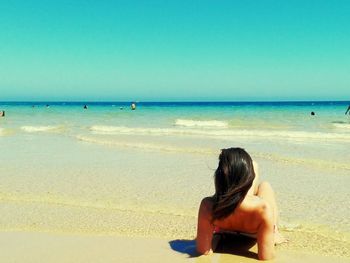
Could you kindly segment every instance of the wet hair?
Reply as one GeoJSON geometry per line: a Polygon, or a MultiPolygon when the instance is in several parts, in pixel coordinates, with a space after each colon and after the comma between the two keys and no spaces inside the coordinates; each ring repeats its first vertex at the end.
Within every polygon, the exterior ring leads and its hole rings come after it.
{"type": "Polygon", "coordinates": [[[253,165],[253,162],[249,154],[243,148],[229,148],[227,149],[223,149],[219,157],[219,164],[214,176],[215,186],[215,194],[213,198],[213,206],[212,221],[225,218],[231,214],[236,208],[240,202],[242,202],[253,183],[255,176],[253,165]]]}

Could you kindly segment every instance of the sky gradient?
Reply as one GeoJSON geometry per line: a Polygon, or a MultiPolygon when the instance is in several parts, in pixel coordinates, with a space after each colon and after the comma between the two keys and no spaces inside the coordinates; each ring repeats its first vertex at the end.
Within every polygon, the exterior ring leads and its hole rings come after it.
{"type": "Polygon", "coordinates": [[[0,100],[90,100],[129,101],[133,100],[148,101],[190,101],[291,100],[350,100],[350,1],[267,1],[202,1],[91,1],[87,0],[29,1],[0,1],[0,100]]]}

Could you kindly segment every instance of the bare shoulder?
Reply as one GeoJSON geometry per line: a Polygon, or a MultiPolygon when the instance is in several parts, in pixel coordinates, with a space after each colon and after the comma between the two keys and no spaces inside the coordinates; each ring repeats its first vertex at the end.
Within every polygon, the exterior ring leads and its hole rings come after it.
{"type": "Polygon", "coordinates": [[[270,209],[268,202],[257,196],[249,196],[247,195],[246,197],[239,207],[241,211],[252,213],[257,216],[259,217],[263,217],[270,209]]]}
{"type": "Polygon", "coordinates": [[[211,214],[213,206],[213,198],[211,197],[206,197],[202,199],[200,206],[200,211],[211,214]]]}

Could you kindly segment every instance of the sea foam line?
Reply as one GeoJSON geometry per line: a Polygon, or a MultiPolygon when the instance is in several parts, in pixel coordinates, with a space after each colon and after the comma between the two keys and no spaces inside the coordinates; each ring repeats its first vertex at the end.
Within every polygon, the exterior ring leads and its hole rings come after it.
{"type": "Polygon", "coordinates": [[[350,129],[350,123],[333,123],[333,126],[340,129],[350,129]]]}
{"type": "Polygon", "coordinates": [[[21,129],[26,132],[30,133],[39,132],[56,132],[62,129],[62,127],[60,126],[22,126],[21,129]]]}
{"type": "Polygon", "coordinates": [[[175,121],[175,125],[177,126],[192,127],[201,127],[226,128],[228,127],[228,123],[224,121],[212,120],[200,120],[182,119],[178,119],[175,121]]]}
{"type": "MultiPolygon", "coordinates": [[[[108,146],[108,147],[127,148],[131,148],[140,150],[145,151],[156,151],[174,153],[185,153],[192,154],[209,155],[216,156],[220,153],[220,149],[207,148],[203,148],[195,147],[197,148],[187,147],[180,147],[169,145],[164,144],[138,143],[108,139],[99,138],[80,135],[76,135],[76,139],[84,142],[91,143],[108,146]]],[[[315,168],[324,169],[335,169],[350,170],[350,164],[318,159],[308,159],[291,157],[275,154],[263,152],[252,152],[253,157],[277,162],[287,164],[294,164],[310,166],[315,168]]]]}
{"type": "Polygon", "coordinates": [[[115,147],[130,148],[134,148],[147,151],[147,150],[154,151],[158,151],[178,153],[182,153],[205,154],[218,154],[219,152],[215,150],[204,148],[200,148],[178,147],[170,145],[158,144],[143,143],[137,142],[139,143],[117,141],[105,139],[90,137],[79,135],[77,135],[76,138],[81,141],[103,145],[115,147]]]}
{"type": "Polygon", "coordinates": [[[136,127],[134,128],[122,126],[102,126],[96,125],[89,128],[93,134],[118,135],[118,134],[129,135],[152,135],[156,136],[167,135],[187,135],[198,136],[228,140],[237,139],[237,137],[252,138],[280,139],[301,140],[307,140],[311,139],[316,140],[333,140],[350,141],[350,134],[342,133],[309,132],[299,131],[291,131],[257,130],[247,130],[239,129],[235,130],[231,129],[220,129],[210,130],[187,128],[142,128],[136,127]]]}

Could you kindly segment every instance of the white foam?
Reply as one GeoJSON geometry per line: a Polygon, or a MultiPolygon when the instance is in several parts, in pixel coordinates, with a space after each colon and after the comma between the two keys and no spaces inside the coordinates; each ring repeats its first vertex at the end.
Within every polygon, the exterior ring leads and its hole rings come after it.
{"type": "Polygon", "coordinates": [[[21,129],[26,132],[30,133],[39,132],[52,132],[57,131],[62,127],[58,126],[22,126],[21,129]]]}
{"type": "Polygon", "coordinates": [[[192,127],[213,127],[226,128],[228,127],[228,123],[224,121],[212,120],[203,120],[205,121],[186,119],[178,119],[175,121],[175,125],[177,126],[192,127]]]}
{"type": "Polygon", "coordinates": [[[122,126],[93,126],[89,129],[95,134],[116,135],[120,134],[127,135],[149,135],[160,136],[164,135],[175,136],[187,135],[205,137],[221,139],[232,140],[239,138],[252,138],[257,139],[261,138],[270,139],[279,139],[302,140],[307,140],[311,139],[318,140],[333,140],[350,141],[350,134],[340,133],[311,132],[299,131],[286,131],[264,130],[222,129],[209,130],[189,128],[140,128],[136,127],[134,128],[122,126]]]}
{"type": "Polygon", "coordinates": [[[333,123],[333,126],[340,129],[350,129],[350,123],[333,123]]]}
{"type": "Polygon", "coordinates": [[[169,152],[182,153],[205,154],[213,154],[217,155],[218,154],[217,150],[206,148],[202,148],[180,147],[171,145],[163,144],[132,142],[116,140],[112,140],[97,138],[86,136],[81,135],[77,135],[76,138],[81,141],[114,147],[131,148],[148,151],[158,151],[169,152]]]}
{"type": "Polygon", "coordinates": [[[96,134],[117,134],[138,135],[152,135],[150,134],[159,135],[170,135],[175,133],[174,129],[158,128],[134,128],[122,126],[103,126],[95,125],[90,128],[91,131],[96,134]]]}

